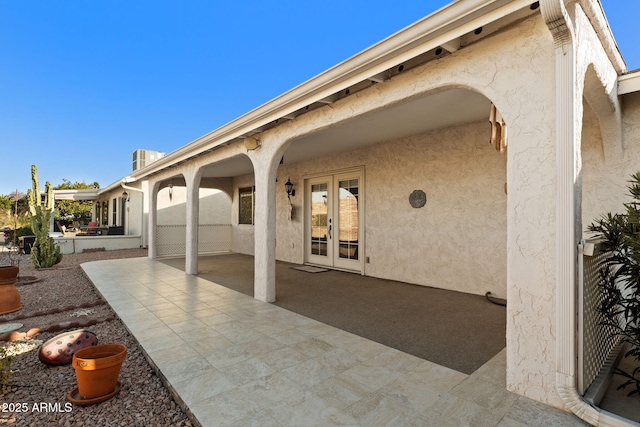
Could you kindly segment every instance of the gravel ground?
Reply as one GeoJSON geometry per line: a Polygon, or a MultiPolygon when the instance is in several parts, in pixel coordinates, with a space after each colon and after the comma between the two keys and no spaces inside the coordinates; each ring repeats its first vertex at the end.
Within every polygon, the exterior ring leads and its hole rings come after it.
{"type": "MultiPolygon", "coordinates": [[[[119,319],[95,324],[86,328],[95,333],[101,343],[121,343],[127,346],[128,352],[120,374],[121,392],[110,400],[89,406],[75,406],[68,402],[67,394],[76,387],[75,373],[71,365],[52,367],[40,362],[37,355],[38,346],[43,342],[63,332],[78,329],[74,327],[55,332],[42,332],[29,339],[20,342],[19,348],[32,350],[16,355],[12,361],[8,388],[0,397],[0,425],[21,426],[49,426],[53,425],[72,426],[191,426],[189,419],[177,405],[142,353],[138,344],[119,319]]],[[[20,276],[36,276],[42,281],[18,286],[23,307],[20,311],[0,316],[0,323],[21,323],[25,325],[19,331],[25,332],[32,328],[44,329],[59,322],[104,318],[114,314],[108,305],[95,306],[79,312],[79,305],[96,301],[100,299],[92,284],[81,271],[80,264],[88,261],[147,256],[146,250],[121,250],[65,255],[61,263],[51,269],[34,270],[27,255],[22,257],[20,265],[20,276]],[[48,311],[68,306],[75,308],[52,314],[33,316],[35,312],[48,311]],[[12,322],[12,318],[28,316],[12,322]]],[[[16,346],[6,342],[0,342],[1,347],[16,346]]]]}

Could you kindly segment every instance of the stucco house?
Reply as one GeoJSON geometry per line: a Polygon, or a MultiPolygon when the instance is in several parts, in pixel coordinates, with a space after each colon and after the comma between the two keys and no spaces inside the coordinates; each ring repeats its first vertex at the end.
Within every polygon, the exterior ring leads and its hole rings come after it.
{"type": "Polygon", "coordinates": [[[100,192],[99,200],[113,200],[128,191],[124,207],[123,226],[149,249],[151,259],[166,254],[158,229],[172,225],[184,227],[168,240],[180,243],[188,274],[198,274],[198,254],[203,252],[204,224],[224,224],[219,248],[255,256],[255,298],[269,303],[278,299],[275,260],[324,266],[376,277],[482,295],[488,292],[507,300],[507,389],[544,403],[572,411],[593,424],[614,425],[620,420],[586,403],[578,386],[577,325],[580,257],[586,226],[602,213],[619,209],[625,199],[626,181],[640,167],[640,72],[628,72],[598,0],[458,0],[231,122],[179,148],[100,192]],[[180,197],[180,208],[165,216],[169,197],[180,197]],[[222,195],[204,209],[206,191],[222,195]]]}

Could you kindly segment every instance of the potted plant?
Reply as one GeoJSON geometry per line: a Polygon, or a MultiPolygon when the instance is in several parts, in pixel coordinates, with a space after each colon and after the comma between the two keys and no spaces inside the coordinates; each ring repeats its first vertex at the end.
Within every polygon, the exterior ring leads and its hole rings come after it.
{"type": "Polygon", "coordinates": [[[18,252],[12,248],[12,249],[2,255],[2,264],[0,267],[0,315],[17,311],[22,309],[20,295],[15,285],[19,272],[19,266],[20,256],[18,252]]]}
{"type": "Polygon", "coordinates": [[[609,255],[601,263],[599,288],[604,299],[599,308],[605,319],[602,324],[612,328],[615,334],[626,347],[625,358],[630,360],[632,369],[629,373],[617,367],[616,374],[623,376],[627,380],[617,388],[624,389],[631,385],[629,396],[640,393],[640,171],[631,178],[629,189],[632,201],[624,204],[624,213],[609,213],[589,226],[589,230],[596,233],[603,241],[604,249],[609,255]]]}

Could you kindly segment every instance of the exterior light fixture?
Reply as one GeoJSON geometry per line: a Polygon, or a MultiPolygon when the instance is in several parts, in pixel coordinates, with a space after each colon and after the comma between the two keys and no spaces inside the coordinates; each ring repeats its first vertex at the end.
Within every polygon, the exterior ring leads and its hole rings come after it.
{"type": "Polygon", "coordinates": [[[126,202],[130,201],[129,200],[129,195],[125,190],[122,194],[122,199],[126,202]]]}
{"type": "Polygon", "coordinates": [[[290,180],[290,178],[289,177],[287,181],[284,185],[289,199],[291,196],[295,196],[295,189],[293,189],[293,184],[290,180]]]}
{"type": "Polygon", "coordinates": [[[173,191],[173,183],[170,183],[169,186],[169,197],[170,201],[172,201],[173,191]]]}

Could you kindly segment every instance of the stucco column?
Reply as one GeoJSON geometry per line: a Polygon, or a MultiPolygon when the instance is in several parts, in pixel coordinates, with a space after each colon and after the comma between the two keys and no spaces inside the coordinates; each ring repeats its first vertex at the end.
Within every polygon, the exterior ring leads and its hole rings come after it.
{"type": "Polygon", "coordinates": [[[150,189],[149,180],[143,181],[141,186],[142,190],[142,214],[140,220],[140,228],[142,236],[142,246],[148,248],[149,248],[149,230],[148,223],[149,219],[150,203],[150,194],[149,187],[150,189]]]}
{"type": "Polygon", "coordinates": [[[577,83],[576,49],[571,21],[562,0],[545,0],[541,2],[542,15],[554,39],[556,68],[556,168],[557,172],[556,211],[556,388],[565,405],[582,419],[594,425],[599,425],[607,417],[585,402],[577,391],[576,363],[577,265],[577,245],[582,236],[581,215],[581,180],[578,174],[581,168],[580,155],[580,145],[582,114],[582,88],[577,83]]]}
{"type": "Polygon", "coordinates": [[[157,256],[157,250],[156,246],[157,242],[156,236],[157,218],[157,196],[159,188],[159,183],[155,182],[149,185],[148,208],[148,212],[148,257],[154,260],[157,256]]]}
{"type": "Polygon", "coordinates": [[[276,226],[275,196],[276,190],[276,172],[277,168],[272,166],[270,161],[263,158],[261,162],[254,163],[256,193],[255,218],[254,230],[255,234],[254,297],[260,301],[271,302],[275,301],[276,288],[275,283],[275,260],[276,226]]]}
{"type": "Polygon", "coordinates": [[[185,273],[193,275],[197,275],[198,271],[198,242],[199,220],[199,197],[200,175],[196,174],[185,174],[186,186],[186,242],[185,273]]]}

